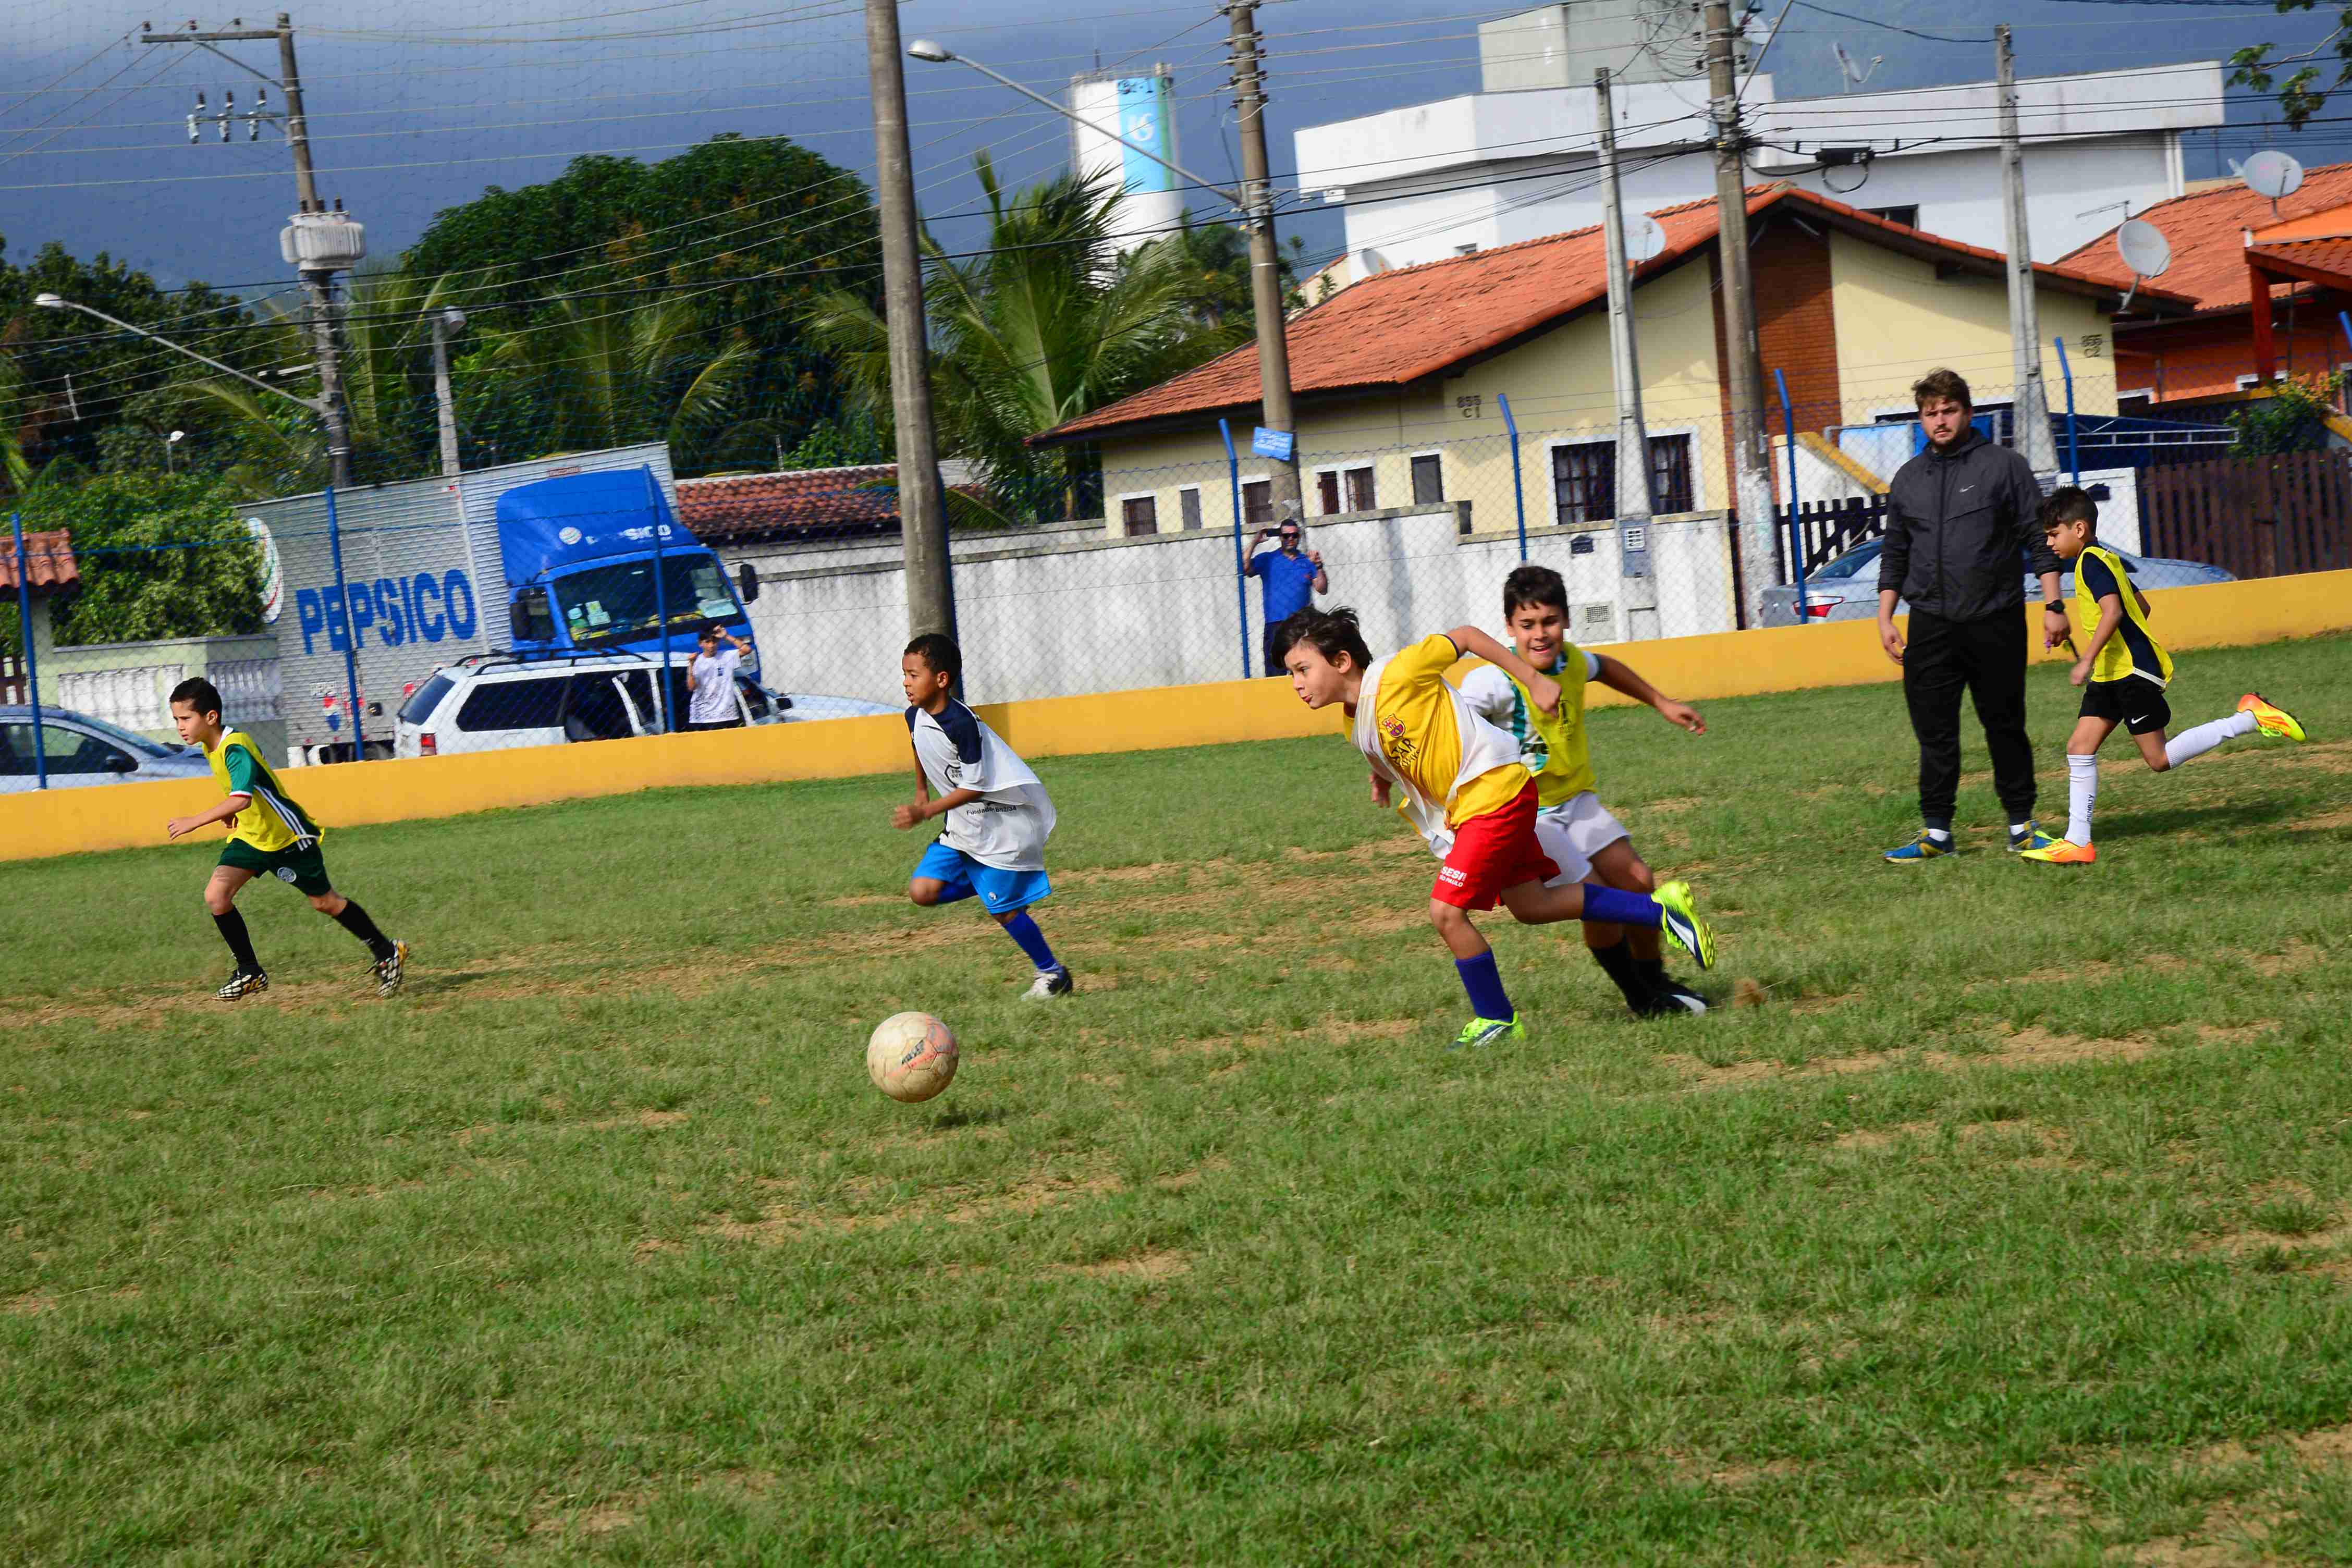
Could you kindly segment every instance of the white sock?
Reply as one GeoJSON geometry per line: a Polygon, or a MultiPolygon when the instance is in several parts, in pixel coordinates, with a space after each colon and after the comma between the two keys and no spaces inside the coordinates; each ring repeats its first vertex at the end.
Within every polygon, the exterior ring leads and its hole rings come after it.
{"type": "Polygon", "coordinates": [[[2032,826],[2032,819],[2010,824],[2009,830],[2010,834],[2012,838],[2021,837],[2025,834],[2032,826]]]}
{"type": "Polygon", "coordinates": [[[2224,741],[2252,732],[2257,726],[2256,715],[2250,711],[2240,711],[2194,728],[2170,739],[2167,744],[2166,752],[2169,764],[2175,767],[2221,744],[2224,741]]]}
{"type": "Polygon", "coordinates": [[[1951,838],[1950,830],[1932,827],[1928,827],[1924,830],[1927,837],[1940,843],[1948,843],[1951,838]]]}
{"type": "Polygon", "coordinates": [[[2068,754],[2069,815],[2067,839],[2080,847],[2091,844],[2091,823],[2098,784],[2098,765],[2096,755],[2068,754]]]}

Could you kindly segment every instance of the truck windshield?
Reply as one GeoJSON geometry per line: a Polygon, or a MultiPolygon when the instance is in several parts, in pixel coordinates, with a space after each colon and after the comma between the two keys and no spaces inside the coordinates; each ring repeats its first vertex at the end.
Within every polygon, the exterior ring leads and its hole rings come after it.
{"type": "MultiPolygon", "coordinates": [[[[653,562],[650,558],[589,568],[560,578],[553,585],[572,646],[588,647],[639,640],[660,633],[653,562]]],[[[662,596],[671,632],[698,630],[703,626],[733,618],[739,614],[721,564],[707,552],[682,552],[663,558],[662,596]]]]}

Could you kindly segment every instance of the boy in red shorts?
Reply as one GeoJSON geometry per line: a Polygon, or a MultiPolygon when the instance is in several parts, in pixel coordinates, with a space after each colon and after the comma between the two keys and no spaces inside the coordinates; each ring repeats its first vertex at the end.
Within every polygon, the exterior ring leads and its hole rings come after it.
{"type": "Polygon", "coordinates": [[[1395,803],[1444,862],[1431,894],[1431,919],[1453,956],[1475,1016],[1456,1039],[1457,1047],[1526,1037],[1523,1026],[1502,984],[1490,947],[1469,921],[1469,912],[1506,906],[1522,924],[1587,919],[1663,931],[1706,969],[1714,963],[1713,931],[1696,913],[1686,882],[1663,882],[1651,896],[1580,882],[1546,887],[1558,871],[1535,837],[1538,795],[1513,739],[1480,718],[1444,675],[1466,652],[1500,667],[1522,685],[1537,709],[1555,714],[1561,689],[1510,649],[1474,626],[1430,637],[1381,661],[1371,660],[1353,610],[1309,608],[1280,624],[1273,642],[1299,697],[1312,710],[1340,702],[1353,721],[1353,742],[1371,764],[1373,799],[1381,805],[1395,803]]]}

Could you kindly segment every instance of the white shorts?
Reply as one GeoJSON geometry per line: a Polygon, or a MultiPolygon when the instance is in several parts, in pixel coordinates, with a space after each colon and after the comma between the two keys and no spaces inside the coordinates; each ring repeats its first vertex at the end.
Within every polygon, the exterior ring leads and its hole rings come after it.
{"type": "Polygon", "coordinates": [[[1595,794],[1588,790],[1559,805],[1542,809],[1536,819],[1536,834],[1540,849],[1559,868],[1559,874],[1546,883],[1555,887],[1588,879],[1593,858],[1608,847],[1629,837],[1628,830],[1601,804],[1595,794]]]}

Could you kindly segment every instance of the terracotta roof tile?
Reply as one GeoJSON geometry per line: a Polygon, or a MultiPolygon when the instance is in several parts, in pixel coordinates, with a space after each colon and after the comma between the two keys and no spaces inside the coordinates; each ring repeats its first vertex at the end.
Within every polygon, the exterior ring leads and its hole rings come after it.
{"type": "MultiPolygon", "coordinates": [[[[50,592],[79,584],[77,561],[73,553],[69,531],[58,530],[37,532],[27,531],[24,536],[26,583],[35,592],[50,592]]],[[[13,541],[0,540],[0,588],[13,595],[19,584],[13,541]]]]}
{"type": "Polygon", "coordinates": [[[2352,288],[2352,237],[2333,236],[2322,237],[2281,240],[2258,244],[2243,253],[2248,256],[2264,256],[2345,277],[2352,288]]]}
{"type": "MultiPolygon", "coordinates": [[[[2169,199],[2136,215],[2163,231],[2172,248],[2171,265],[2159,279],[2163,289],[2194,298],[2198,313],[2243,310],[2251,300],[2244,252],[2245,233],[2352,204],[2352,163],[2308,169],[2302,187],[2279,202],[2275,217],[2270,201],[2233,181],[2223,187],[2169,199]]],[[[2115,249],[2112,231],[2062,258],[2060,263],[2119,287],[2128,284],[2132,274],[2115,249]]]]}
{"type": "Polygon", "coordinates": [[[679,519],[700,542],[714,542],[797,533],[821,534],[886,531],[898,521],[895,465],[872,466],[680,480],[676,488],[679,519]]]}
{"type": "MultiPolygon", "coordinates": [[[[1404,385],[1511,343],[1605,299],[1606,266],[1601,230],[1596,226],[1456,258],[1377,274],[1290,319],[1287,332],[1294,394],[1404,385]]],[[[1258,403],[1259,384],[1255,347],[1245,344],[1202,366],[1040,434],[1032,440],[1066,440],[1157,419],[1204,415],[1258,403]]],[[[1780,184],[1748,191],[1751,216],[1782,204],[1796,205],[1899,249],[1969,258],[1999,268],[2002,255],[1889,222],[1816,194],[1780,184]]],[[[1665,237],[1661,253],[1634,269],[1637,282],[1667,270],[1715,241],[1717,204],[1711,199],[1654,211],[1665,237]]],[[[2039,274],[2079,289],[2121,289],[2078,269],[2042,264],[2039,274]]],[[[2142,292],[2184,306],[2187,300],[2143,288],[2142,292]]]]}

